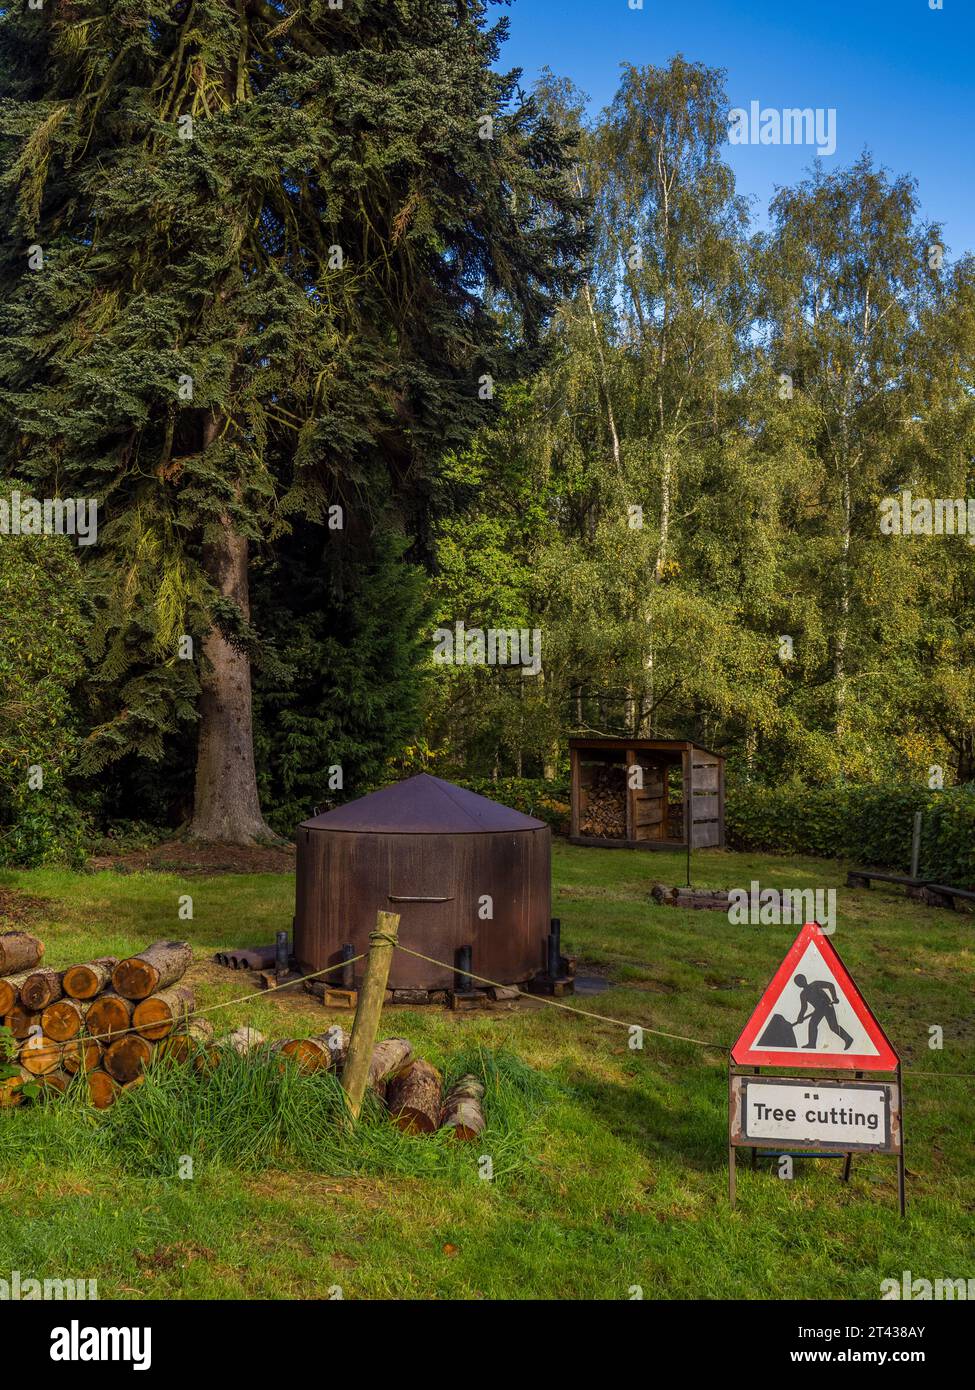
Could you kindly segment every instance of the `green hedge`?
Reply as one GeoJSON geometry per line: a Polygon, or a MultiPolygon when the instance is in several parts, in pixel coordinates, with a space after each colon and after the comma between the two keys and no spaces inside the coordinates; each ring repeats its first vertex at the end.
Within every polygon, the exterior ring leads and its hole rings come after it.
{"type": "Polygon", "coordinates": [[[726,833],[728,848],[851,859],[862,865],[909,873],[914,814],[923,811],[921,875],[959,886],[975,886],[975,783],[941,791],[931,791],[923,787],[843,784],[822,788],[808,788],[792,784],[776,787],[748,784],[729,785],[726,801],[726,833]]]}

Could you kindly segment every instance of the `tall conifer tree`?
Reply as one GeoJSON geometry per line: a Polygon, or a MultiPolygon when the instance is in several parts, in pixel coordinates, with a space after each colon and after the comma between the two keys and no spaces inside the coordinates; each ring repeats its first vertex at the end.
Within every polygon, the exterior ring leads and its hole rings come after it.
{"type": "Polygon", "coordinates": [[[531,366],[553,293],[567,288],[585,235],[564,174],[570,155],[554,127],[518,89],[516,76],[493,70],[506,29],[475,0],[132,0],[47,0],[42,9],[7,11],[0,26],[0,450],[38,490],[100,498],[102,530],[86,569],[99,614],[92,638],[97,699],[86,764],[93,771],[128,752],[159,758],[178,723],[200,717],[193,834],[244,843],[266,834],[257,791],[251,727],[251,663],[262,643],[250,619],[249,570],[253,551],[282,534],[295,514],[327,527],[393,497],[407,527],[419,512],[444,447],[462,443],[491,408],[485,383],[531,366]]]}

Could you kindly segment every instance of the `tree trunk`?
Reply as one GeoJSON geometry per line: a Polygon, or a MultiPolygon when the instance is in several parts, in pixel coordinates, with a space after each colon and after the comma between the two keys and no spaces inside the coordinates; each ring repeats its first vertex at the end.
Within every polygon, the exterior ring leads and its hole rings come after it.
{"type": "Polygon", "coordinates": [[[673,472],[671,452],[668,446],[664,443],[661,464],[661,485],[660,524],[657,555],[654,570],[654,579],[659,582],[663,577],[670,541],[673,476],[673,472]]]}
{"type": "Polygon", "coordinates": [[[473,1140],[484,1130],[485,1122],[481,1103],[484,1095],[484,1085],[474,1076],[469,1074],[462,1077],[451,1089],[444,1102],[440,1118],[440,1127],[453,1129],[453,1138],[465,1141],[473,1140]]]}
{"type": "Polygon", "coordinates": [[[116,992],[127,999],[140,1000],[159,990],[175,983],[181,978],[192,962],[192,949],[188,943],[175,941],[158,941],[137,955],[120,962],[113,971],[112,982],[116,992]]]}
{"type": "MultiPolygon", "coordinates": [[[[250,658],[246,652],[233,646],[213,627],[203,640],[204,665],[201,675],[200,715],[193,819],[189,829],[191,839],[246,845],[278,839],[263,820],[258,795],[254,757],[250,658]]],[[[249,617],[248,540],[235,534],[228,519],[223,518],[220,538],[202,547],[205,572],[217,591],[236,605],[246,621],[249,617]]]]}
{"type": "Polygon", "coordinates": [[[375,1044],[369,1066],[368,1075],[368,1084],[374,1087],[381,1087],[383,1083],[391,1079],[407,1068],[412,1059],[412,1046],[406,1039],[388,1039],[375,1044]]]}
{"type": "Polygon", "coordinates": [[[27,933],[14,931],[0,935],[0,976],[19,971],[33,969],[44,954],[44,945],[39,939],[27,933]]]}
{"type": "Polygon", "coordinates": [[[91,999],[102,990],[108,987],[111,980],[111,974],[118,962],[117,957],[107,957],[71,967],[65,971],[62,984],[64,993],[74,999],[85,1000],[91,999]]]}
{"type": "Polygon", "coordinates": [[[186,1023],[195,1006],[195,995],[191,988],[184,985],[167,989],[142,1000],[133,1010],[132,1023],[142,1037],[154,1041],[165,1038],[179,1026],[186,1023]]]}
{"type": "Polygon", "coordinates": [[[442,1090],[441,1074],[428,1062],[418,1058],[407,1070],[390,1081],[387,1090],[387,1102],[392,1118],[399,1128],[406,1132],[433,1133],[439,1125],[442,1090]]]}

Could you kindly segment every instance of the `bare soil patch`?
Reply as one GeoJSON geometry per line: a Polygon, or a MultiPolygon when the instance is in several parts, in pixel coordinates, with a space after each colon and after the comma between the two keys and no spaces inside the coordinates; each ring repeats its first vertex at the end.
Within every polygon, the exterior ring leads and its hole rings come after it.
{"type": "Polygon", "coordinates": [[[95,856],[88,861],[93,870],[113,870],[117,872],[176,872],[189,875],[284,873],[295,872],[295,849],[293,845],[277,846],[273,845],[248,847],[221,843],[207,843],[170,840],[148,848],[95,856]]]}

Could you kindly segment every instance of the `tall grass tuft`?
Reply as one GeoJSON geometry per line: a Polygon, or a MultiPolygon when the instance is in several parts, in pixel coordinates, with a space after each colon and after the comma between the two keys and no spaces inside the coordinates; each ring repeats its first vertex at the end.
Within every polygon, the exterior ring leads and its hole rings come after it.
{"type": "Polygon", "coordinates": [[[295,1167],[337,1176],[450,1177],[460,1181],[478,1181],[478,1157],[490,1155],[495,1182],[511,1178],[530,1169],[540,1114],[552,1085],[510,1052],[472,1047],[446,1059],[445,1085],[470,1071],[484,1081],[486,1129],[475,1144],[458,1143],[444,1130],[431,1135],[404,1134],[392,1123],[378,1098],[369,1094],[358,1125],[349,1124],[339,1080],[333,1073],[306,1074],[265,1050],[226,1057],[217,1068],[199,1074],[191,1065],[162,1061],[151,1067],[142,1085],[121,1096],[115,1106],[99,1113],[90,1107],[83,1076],[76,1078],[65,1095],[9,1112],[0,1125],[0,1166],[43,1162],[76,1168],[113,1164],[132,1175],[176,1177],[186,1173],[186,1157],[192,1158],[194,1177],[214,1167],[252,1172],[267,1167],[295,1167]]]}

